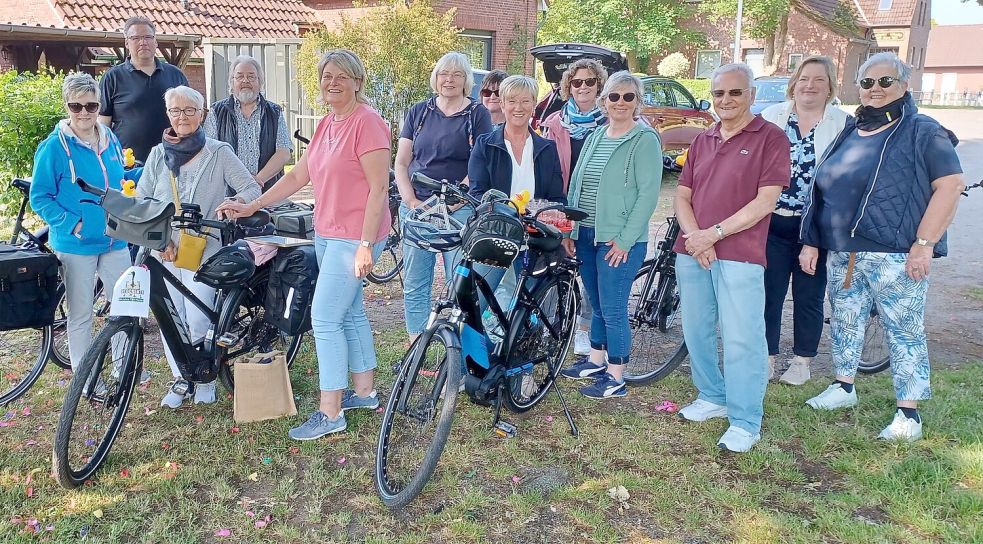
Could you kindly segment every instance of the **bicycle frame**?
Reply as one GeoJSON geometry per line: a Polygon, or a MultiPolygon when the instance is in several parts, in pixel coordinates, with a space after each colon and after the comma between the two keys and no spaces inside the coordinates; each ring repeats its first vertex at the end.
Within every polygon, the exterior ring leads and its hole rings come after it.
{"type": "Polygon", "coordinates": [[[662,307],[670,302],[670,297],[666,296],[659,292],[668,284],[667,279],[675,276],[675,267],[676,253],[672,250],[680,231],[679,223],[674,216],[667,217],[668,230],[664,239],[660,240],[657,244],[659,255],[647,278],[640,296],[641,303],[636,307],[634,315],[630,318],[640,322],[654,324],[658,323],[660,313],[665,312],[671,313],[672,309],[662,307]],[[658,307],[654,307],[651,303],[656,300],[660,300],[664,303],[658,307]],[[659,273],[658,285],[653,285],[653,280],[655,273],[659,273]],[[655,296],[653,298],[653,288],[655,296]]]}

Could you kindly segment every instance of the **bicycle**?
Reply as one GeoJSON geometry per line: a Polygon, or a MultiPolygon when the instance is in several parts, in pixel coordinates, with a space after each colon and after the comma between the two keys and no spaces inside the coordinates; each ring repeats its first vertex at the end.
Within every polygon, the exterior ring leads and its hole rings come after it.
{"type": "MultiPolygon", "coordinates": [[[[433,474],[447,440],[459,391],[463,390],[475,404],[493,407],[493,428],[501,435],[513,435],[516,427],[501,420],[502,405],[516,413],[526,412],[542,401],[552,388],[559,398],[573,436],[579,433],[556,382],[573,336],[581,298],[577,285],[579,262],[559,250],[562,234],[555,228],[538,220],[539,215],[548,210],[561,210],[570,220],[583,220],[585,212],[555,204],[519,218],[527,249],[520,266],[511,309],[504,312],[484,278],[474,271],[476,262],[465,250],[454,270],[452,282],[444,298],[434,302],[426,330],[417,338],[398,365],[394,385],[385,408],[377,446],[375,469],[376,488],[384,504],[395,509],[406,505],[421,492],[433,474]],[[503,331],[502,340],[495,344],[485,333],[478,297],[482,295],[503,331]]],[[[417,173],[416,182],[435,190],[440,204],[436,207],[446,215],[447,206],[462,202],[477,206],[508,201],[506,195],[486,197],[483,204],[454,183],[435,181],[417,173]]]]}
{"type": "MultiPolygon", "coordinates": [[[[263,320],[269,266],[265,264],[244,280],[237,277],[225,284],[218,284],[215,308],[198,298],[185,286],[144,246],[138,251],[136,264],[147,268],[150,276],[149,306],[183,376],[171,388],[178,393],[192,393],[195,383],[207,383],[219,378],[230,392],[234,387],[232,361],[251,354],[278,350],[286,352],[287,364],[291,365],[299,350],[303,332],[290,337],[263,320]],[[167,285],[177,291],[208,317],[211,323],[209,334],[200,342],[192,344],[185,324],[177,313],[167,285]]],[[[143,341],[147,318],[115,316],[109,318],[74,373],[64,401],[55,436],[52,460],[54,475],[61,486],[71,489],[81,485],[102,466],[122,427],[138,377],[142,372],[143,341]]],[[[235,238],[236,222],[204,219],[197,205],[181,203],[181,213],[172,219],[172,227],[187,229],[220,239],[224,245],[235,238]],[[215,229],[220,235],[206,233],[205,229],[215,229]]],[[[257,228],[269,223],[269,214],[262,212],[238,221],[238,227],[257,228]]],[[[99,197],[101,203],[107,192],[77,180],[84,191],[99,197]]],[[[198,272],[206,269],[207,260],[198,272]]]]}

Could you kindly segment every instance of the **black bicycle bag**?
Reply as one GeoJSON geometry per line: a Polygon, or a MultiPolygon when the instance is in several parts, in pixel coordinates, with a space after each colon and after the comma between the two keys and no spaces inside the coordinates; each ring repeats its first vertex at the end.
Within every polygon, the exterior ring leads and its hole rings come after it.
{"type": "Polygon", "coordinates": [[[44,327],[53,324],[57,302],[59,262],[56,256],[37,249],[0,243],[0,331],[44,327]]]}
{"type": "Polygon", "coordinates": [[[319,268],[313,244],[297,247],[280,249],[272,262],[265,301],[264,319],[286,334],[294,335],[311,330],[310,309],[319,268]]]}

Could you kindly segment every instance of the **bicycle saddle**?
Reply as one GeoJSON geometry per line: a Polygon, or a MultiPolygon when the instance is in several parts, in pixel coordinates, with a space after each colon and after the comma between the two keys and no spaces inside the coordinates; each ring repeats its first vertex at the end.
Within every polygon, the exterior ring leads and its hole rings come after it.
{"type": "Polygon", "coordinates": [[[263,227],[271,222],[271,215],[266,211],[262,209],[249,216],[236,219],[236,221],[240,226],[252,228],[263,227]]]}

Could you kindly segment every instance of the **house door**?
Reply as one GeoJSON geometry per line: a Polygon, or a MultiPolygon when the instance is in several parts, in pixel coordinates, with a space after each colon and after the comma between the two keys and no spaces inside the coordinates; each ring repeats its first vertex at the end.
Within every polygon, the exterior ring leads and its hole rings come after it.
{"type": "Polygon", "coordinates": [[[763,75],[764,67],[764,49],[757,48],[759,49],[744,49],[744,61],[752,70],[756,78],[763,75]]]}
{"type": "Polygon", "coordinates": [[[942,99],[942,104],[949,104],[951,100],[955,100],[957,74],[950,72],[942,74],[940,91],[942,99]]]}

